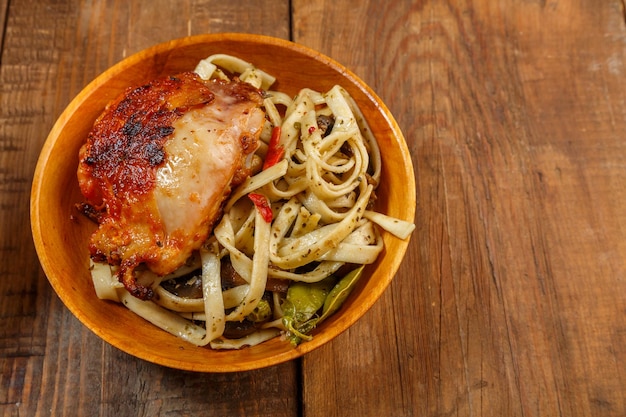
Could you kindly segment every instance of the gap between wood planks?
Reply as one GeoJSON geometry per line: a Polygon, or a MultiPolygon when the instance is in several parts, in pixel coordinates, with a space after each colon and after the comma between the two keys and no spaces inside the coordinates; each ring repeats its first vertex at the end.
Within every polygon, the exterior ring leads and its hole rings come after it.
{"type": "MultiPolygon", "coordinates": [[[[4,6],[4,10],[0,10],[0,22],[2,26],[0,28],[0,66],[1,68],[5,41],[8,22],[9,8],[10,0],[7,0],[4,6]]],[[[3,2],[0,0],[0,6],[3,2]]]]}
{"type": "MultiPolygon", "coordinates": [[[[293,0],[289,0],[288,3],[288,19],[289,17],[288,26],[288,32],[289,40],[293,42],[295,42],[294,35],[294,17],[293,19],[294,13],[293,0]]],[[[626,1],[626,0],[622,0],[622,1],[626,1]]]]}

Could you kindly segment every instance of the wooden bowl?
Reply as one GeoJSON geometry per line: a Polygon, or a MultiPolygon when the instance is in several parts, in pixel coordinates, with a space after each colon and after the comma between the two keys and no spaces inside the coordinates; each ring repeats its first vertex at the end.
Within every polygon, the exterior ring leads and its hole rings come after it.
{"type": "Polygon", "coordinates": [[[199,60],[216,53],[227,53],[241,57],[276,77],[277,81],[273,88],[293,94],[305,86],[324,92],[338,83],[350,92],[364,113],[380,144],[383,162],[382,183],[377,191],[378,200],[376,210],[408,221],[414,220],[416,198],[413,168],[409,152],[401,131],[388,109],[367,85],[346,68],[318,52],[284,40],[262,36],[238,34],[211,34],[184,38],[157,45],[127,58],[100,75],[78,94],[61,115],[51,131],[44,145],[35,171],[31,197],[31,217],[33,238],[42,267],[56,293],[73,314],[86,326],[108,343],[136,357],[169,367],[192,371],[213,372],[243,371],[273,365],[296,358],[326,343],[348,328],[368,310],[389,285],[404,256],[408,242],[384,233],[385,250],[375,264],[368,266],[357,286],[339,312],[315,330],[313,340],[294,347],[279,337],[254,347],[233,351],[220,351],[196,347],[153,326],[119,304],[101,300],[96,297],[88,269],[89,254],[87,244],[95,225],[76,213],[74,204],[82,200],[76,177],[79,149],[92,125],[107,103],[127,87],[140,85],[156,77],[194,69],[199,60]]]}

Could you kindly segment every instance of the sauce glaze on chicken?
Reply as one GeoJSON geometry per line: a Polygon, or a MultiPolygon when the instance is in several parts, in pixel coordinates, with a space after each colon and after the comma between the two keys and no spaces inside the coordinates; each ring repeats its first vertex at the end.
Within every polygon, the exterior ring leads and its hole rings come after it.
{"type": "Polygon", "coordinates": [[[194,73],[189,72],[155,80],[145,85],[130,89],[111,102],[96,121],[79,155],[78,179],[81,191],[86,201],[79,207],[100,225],[91,238],[89,248],[92,260],[118,266],[117,277],[131,294],[142,299],[150,299],[153,295],[150,286],[135,280],[135,269],[145,266],[159,276],[168,274],[179,268],[205,241],[221,214],[221,207],[233,187],[242,182],[250,173],[250,160],[258,145],[258,140],[264,121],[261,92],[249,85],[238,81],[204,81],[194,73]]]}

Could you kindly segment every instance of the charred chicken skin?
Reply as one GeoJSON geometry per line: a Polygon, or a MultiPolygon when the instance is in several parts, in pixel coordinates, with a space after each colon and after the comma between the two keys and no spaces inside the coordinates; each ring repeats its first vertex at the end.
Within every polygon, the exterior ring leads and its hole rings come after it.
{"type": "Polygon", "coordinates": [[[183,265],[208,237],[221,214],[221,208],[230,191],[250,174],[249,162],[258,145],[258,140],[264,121],[261,93],[247,84],[237,81],[205,81],[190,72],[155,80],[137,88],[131,88],[111,102],[96,121],[79,153],[78,182],[85,201],[81,206],[84,213],[96,220],[99,226],[91,238],[89,248],[93,260],[118,266],[117,277],[131,294],[143,300],[153,296],[150,286],[136,280],[135,272],[140,265],[160,276],[167,275],[183,265]]]}

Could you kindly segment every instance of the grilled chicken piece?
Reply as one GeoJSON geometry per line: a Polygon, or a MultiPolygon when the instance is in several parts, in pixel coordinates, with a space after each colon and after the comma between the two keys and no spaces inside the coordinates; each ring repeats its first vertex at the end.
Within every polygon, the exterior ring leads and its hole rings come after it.
{"type": "Polygon", "coordinates": [[[250,175],[249,162],[257,146],[265,115],[261,108],[262,98],[259,91],[242,82],[204,81],[193,73],[183,73],[172,77],[162,78],[140,87],[128,90],[109,105],[97,120],[79,154],[78,178],[81,191],[86,200],[81,206],[100,225],[91,238],[89,249],[93,260],[119,265],[118,278],[130,293],[142,300],[153,296],[151,288],[136,282],[135,269],[142,264],[161,277],[179,268],[206,239],[221,214],[221,207],[233,187],[250,175]]]}

